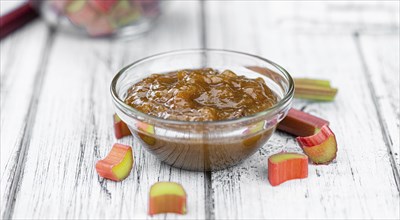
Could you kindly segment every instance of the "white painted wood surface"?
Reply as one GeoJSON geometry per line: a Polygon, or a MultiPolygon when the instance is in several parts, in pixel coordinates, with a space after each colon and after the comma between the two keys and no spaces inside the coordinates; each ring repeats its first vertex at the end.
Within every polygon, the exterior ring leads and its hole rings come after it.
{"type": "MultiPolygon", "coordinates": [[[[291,136],[275,135],[267,145],[251,158],[240,165],[230,169],[213,173],[212,180],[216,219],[232,218],[276,218],[280,219],[293,218],[393,218],[399,215],[399,192],[391,161],[386,144],[377,113],[383,111],[375,109],[369,86],[369,75],[365,71],[356,38],[353,33],[340,32],[327,34],[316,34],[316,30],[304,30],[300,33],[295,33],[266,22],[269,16],[268,1],[263,5],[240,2],[224,5],[220,2],[211,2],[207,9],[207,46],[214,48],[225,48],[259,54],[285,66],[293,76],[317,77],[330,79],[340,90],[336,101],[332,103],[315,103],[296,100],[294,106],[328,119],[338,139],[339,151],[336,163],[326,166],[310,166],[309,179],[288,183],[276,188],[267,185],[267,155],[281,151],[301,151],[291,136]],[[241,13],[241,16],[229,16],[241,13]]],[[[398,56],[398,46],[392,45],[392,55],[398,56]]],[[[398,77],[399,69],[397,63],[392,65],[398,77]]],[[[396,88],[391,87],[394,92],[398,91],[398,81],[396,88]]],[[[393,138],[399,138],[397,126],[397,135],[393,134],[393,138]]],[[[381,90],[388,89],[380,85],[381,90]]],[[[392,62],[399,62],[394,57],[392,62]]]]}
{"type": "Polygon", "coordinates": [[[208,2],[172,2],[154,30],[144,36],[127,41],[93,40],[71,37],[57,30],[49,31],[42,22],[37,22],[1,41],[1,218],[43,218],[47,219],[108,218],[141,219],[152,218],[146,214],[149,187],[155,182],[163,180],[181,182],[188,194],[188,214],[184,216],[169,214],[152,217],[156,219],[195,219],[328,218],[380,218],[399,219],[399,52],[399,1],[377,2],[264,2],[216,1],[208,2]],[[253,156],[238,166],[215,172],[191,172],[172,168],[159,162],[155,157],[148,153],[130,136],[117,142],[133,145],[135,162],[131,175],[120,184],[98,178],[94,168],[96,161],[105,156],[115,141],[112,125],[112,106],[109,91],[110,80],[120,68],[142,57],[167,50],[196,47],[227,48],[257,54],[275,61],[283,66],[294,76],[329,78],[339,90],[337,101],[330,103],[318,103],[296,100],[294,106],[328,119],[338,139],[339,149],[337,160],[332,164],[324,166],[310,165],[309,179],[288,182],[278,187],[270,186],[267,179],[267,156],[282,150],[301,151],[291,136],[277,132],[268,143],[253,156]]]}
{"type": "Polygon", "coordinates": [[[143,151],[133,138],[127,138],[121,141],[134,146],[135,168],[127,179],[119,184],[99,178],[94,168],[96,161],[105,157],[114,143],[112,118],[113,110],[109,92],[109,84],[114,74],[123,66],[142,57],[167,50],[200,46],[198,1],[170,5],[168,13],[172,15],[160,21],[157,29],[142,38],[129,42],[120,42],[104,40],[83,40],[57,33],[51,50],[51,54],[38,106],[36,120],[41,122],[33,127],[24,173],[13,214],[14,218],[123,218],[137,218],[142,219],[147,217],[147,203],[149,186],[158,181],[175,181],[181,183],[193,198],[189,200],[190,211],[187,216],[170,215],[173,218],[189,218],[198,219],[204,217],[204,179],[202,173],[193,173],[172,168],[159,162],[155,157],[143,151]],[[172,31],[179,28],[186,35],[172,31]]]}
{"type": "Polygon", "coordinates": [[[0,181],[1,189],[1,200],[0,207],[2,215],[11,207],[13,196],[16,189],[19,174],[22,169],[24,150],[29,143],[29,131],[33,123],[33,116],[36,106],[36,96],[38,92],[36,87],[40,82],[43,76],[40,72],[42,65],[48,30],[46,26],[41,22],[35,22],[9,38],[2,40],[0,45],[1,49],[1,60],[0,64],[1,70],[1,79],[0,83],[1,87],[1,152],[1,177],[0,181]],[[30,34],[30,38],[25,37],[30,34]]]}
{"type": "Polygon", "coordinates": [[[400,156],[399,129],[400,111],[399,106],[400,100],[399,87],[400,83],[399,76],[400,54],[399,35],[387,35],[383,36],[369,35],[361,35],[359,45],[364,63],[364,70],[367,74],[367,79],[369,79],[370,92],[378,112],[379,113],[378,118],[381,122],[381,127],[382,131],[385,135],[384,140],[393,157],[392,165],[397,171],[397,176],[400,172],[400,156]]]}

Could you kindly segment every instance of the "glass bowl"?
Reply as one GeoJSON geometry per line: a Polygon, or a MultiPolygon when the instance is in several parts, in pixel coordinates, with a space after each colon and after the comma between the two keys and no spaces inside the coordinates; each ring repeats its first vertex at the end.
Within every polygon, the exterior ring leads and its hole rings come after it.
{"type": "Polygon", "coordinates": [[[161,6],[165,4],[160,0],[75,0],[44,0],[42,1],[33,1],[35,7],[38,8],[43,18],[50,24],[54,26],[60,27],[68,32],[85,34],[91,37],[108,37],[112,36],[121,37],[133,35],[145,32],[151,27],[153,22],[161,13],[161,6]]]}
{"type": "Polygon", "coordinates": [[[202,49],[193,49],[168,52],[148,57],[137,61],[120,70],[113,79],[111,85],[111,93],[116,113],[128,126],[133,135],[150,152],[156,156],[162,161],[172,166],[189,170],[205,171],[222,169],[236,164],[255,153],[260,147],[264,145],[274,132],[277,125],[286,115],[291,105],[294,92],[294,81],[287,71],[275,63],[261,57],[244,53],[224,50],[202,49]],[[132,85],[154,73],[164,73],[184,69],[196,69],[208,67],[222,71],[228,69],[239,75],[243,75],[250,78],[262,77],[278,98],[278,102],[270,108],[256,114],[237,119],[217,121],[197,122],[169,120],[147,115],[124,103],[128,90],[132,85]]]}

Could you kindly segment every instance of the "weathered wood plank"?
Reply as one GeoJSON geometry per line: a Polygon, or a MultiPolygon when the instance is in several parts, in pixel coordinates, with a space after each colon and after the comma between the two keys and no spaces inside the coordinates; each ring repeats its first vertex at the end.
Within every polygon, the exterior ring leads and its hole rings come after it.
{"type": "Polygon", "coordinates": [[[96,161],[106,156],[114,142],[112,119],[113,109],[109,89],[112,77],[122,66],[142,57],[167,50],[196,47],[200,45],[198,2],[175,2],[167,7],[167,16],[160,19],[156,29],[144,36],[127,41],[92,40],[75,38],[59,33],[55,40],[51,58],[47,69],[48,73],[38,105],[38,112],[27,157],[23,178],[15,205],[13,218],[67,218],[71,219],[86,218],[129,218],[148,219],[147,209],[149,187],[154,183],[162,180],[179,182],[186,188],[189,197],[188,214],[184,216],[170,215],[160,215],[153,218],[199,219],[204,217],[204,173],[195,173],[172,168],[159,162],[156,158],[148,153],[132,138],[128,137],[117,142],[133,145],[135,160],[135,166],[130,176],[122,182],[117,183],[99,178],[94,168],[96,161]]]}
{"type": "Polygon", "coordinates": [[[381,128],[389,151],[393,159],[392,163],[394,174],[397,179],[398,188],[400,189],[400,181],[399,179],[400,167],[399,130],[400,124],[399,94],[400,96],[399,88],[400,82],[399,78],[400,68],[399,63],[400,57],[399,34],[395,35],[376,35],[370,36],[366,35],[356,36],[357,45],[359,45],[359,50],[361,57],[364,61],[365,72],[368,79],[371,93],[375,106],[378,110],[378,117],[380,121],[381,128]]]}
{"type": "Polygon", "coordinates": [[[275,134],[270,142],[244,163],[229,169],[212,173],[212,188],[214,193],[215,217],[219,219],[270,218],[274,219],[299,218],[399,218],[399,193],[391,167],[390,156],[387,151],[377,115],[377,110],[374,106],[353,36],[349,34],[332,35],[314,34],[312,30],[297,32],[294,28],[289,31],[284,28],[270,25],[270,15],[265,12],[268,8],[247,2],[233,2],[226,4],[219,2],[207,2],[206,8],[207,26],[207,46],[213,48],[225,48],[254,53],[271,59],[284,66],[294,76],[316,77],[329,79],[340,89],[335,103],[317,103],[295,100],[294,106],[327,119],[331,122],[331,127],[337,136],[339,151],[336,162],[326,166],[309,165],[309,179],[288,182],[278,187],[270,187],[267,178],[267,159],[269,155],[282,151],[301,151],[295,142],[293,137],[280,133],[275,134]]]}
{"type": "MultiPolygon", "coordinates": [[[[281,63],[296,75],[331,78],[340,89],[337,102],[321,104],[296,101],[295,106],[329,119],[341,145],[337,163],[330,166],[312,167],[309,179],[291,183],[272,189],[266,179],[266,157],[285,145],[287,150],[299,151],[291,137],[280,134],[248,161],[229,170],[213,173],[211,179],[215,182],[210,190],[205,190],[203,174],[181,171],[161,164],[129,137],[120,142],[135,145],[136,166],[130,177],[122,183],[113,183],[98,179],[93,168],[96,161],[107,153],[113,142],[111,118],[112,110],[107,87],[113,74],[122,66],[140,57],[165,50],[199,46],[198,37],[197,14],[189,19],[186,15],[196,9],[196,3],[178,3],[183,5],[171,10],[173,15],[159,23],[158,29],[141,39],[126,43],[74,39],[64,36],[58,36],[49,67],[39,106],[36,122],[29,147],[23,181],[13,217],[73,218],[146,218],[148,187],[157,180],[169,180],[181,182],[189,193],[189,214],[182,218],[204,218],[205,208],[216,206],[216,212],[207,212],[207,217],[226,218],[275,218],[294,217],[299,218],[338,217],[398,217],[398,196],[390,170],[390,163],[376,117],[377,111],[372,107],[371,92],[368,88],[368,80],[351,84],[364,74],[354,45],[350,36],[331,37],[322,34],[346,34],[355,30],[392,32],[398,29],[398,2],[379,3],[309,2],[259,3],[207,3],[213,6],[223,4],[224,10],[219,12],[220,7],[206,8],[212,16],[208,18],[208,46],[241,50],[259,54],[281,63]],[[372,109],[355,113],[364,107],[372,109]],[[363,142],[353,141],[356,136],[363,142]],[[372,118],[367,123],[364,118],[372,118]],[[204,195],[212,197],[204,200],[204,195]],[[364,133],[360,127],[369,131],[364,133]],[[180,33],[168,33],[172,30],[180,33]],[[366,149],[366,153],[359,156],[366,149]]],[[[382,94],[385,100],[379,104],[386,111],[387,102],[392,103],[393,97],[387,98],[387,91],[380,93],[380,81],[377,85],[378,97],[382,94]]],[[[390,118],[386,119],[391,137],[396,129],[390,118]]],[[[377,49],[366,46],[366,60],[375,58],[369,51],[377,49]]],[[[369,68],[373,72],[380,67],[376,64],[369,68]]],[[[2,131],[2,164],[3,160],[3,135],[2,131]]],[[[177,216],[167,215],[171,219],[177,216]]]]}
{"type": "MultiPolygon", "coordinates": [[[[249,13],[258,14],[265,18],[263,21],[264,27],[275,29],[280,29],[283,31],[291,33],[305,33],[326,34],[339,33],[344,34],[351,33],[355,30],[371,33],[392,32],[397,32],[400,26],[398,17],[400,12],[399,10],[400,4],[398,1],[254,1],[242,6],[240,14],[249,13]]],[[[221,2],[222,7],[228,6],[231,3],[221,2]]],[[[228,19],[236,14],[229,14],[227,18],[228,19]]]]}
{"type": "Polygon", "coordinates": [[[23,159],[24,149],[24,142],[27,138],[28,130],[31,125],[30,121],[34,108],[33,100],[38,94],[35,93],[37,84],[40,80],[41,76],[41,68],[43,68],[42,57],[46,49],[46,42],[48,39],[48,29],[44,23],[38,21],[14,33],[1,41],[0,46],[1,50],[0,54],[1,82],[1,103],[0,107],[1,117],[1,146],[1,177],[0,181],[1,189],[1,204],[0,202],[1,217],[7,217],[10,206],[14,199],[14,195],[19,179],[19,175],[21,168],[17,163],[23,159]]]}

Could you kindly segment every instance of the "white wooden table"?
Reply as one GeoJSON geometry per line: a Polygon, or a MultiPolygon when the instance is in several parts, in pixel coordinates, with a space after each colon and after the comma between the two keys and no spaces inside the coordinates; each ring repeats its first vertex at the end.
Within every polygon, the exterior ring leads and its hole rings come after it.
{"type": "Polygon", "coordinates": [[[158,180],[181,182],[188,194],[188,213],[184,216],[171,214],[154,216],[155,219],[190,219],[333,218],[380,218],[399,219],[400,162],[399,155],[399,2],[355,2],[331,1],[325,2],[215,1],[209,2],[182,1],[171,3],[155,28],[146,35],[127,41],[81,39],[47,27],[44,22],[37,20],[1,41],[1,218],[35,218],[54,219],[101,218],[146,219],[149,187],[158,180]],[[246,161],[232,168],[215,172],[191,172],[174,168],[159,162],[156,158],[147,152],[131,136],[117,141],[133,146],[135,161],[131,174],[125,181],[116,183],[99,178],[94,168],[95,163],[106,155],[115,141],[112,120],[113,109],[109,92],[110,81],[115,73],[124,66],[142,57],[169,50],[202,47],[231,49],[260,55],[281,64],[295,77],[329,78],[339,91],[336,101],[329,103],[323,103],[295,100],[293,106],[329,120],[338,140],[338,157],[333,164],[320,166],[310,165],[308,179],[288,182],[273,188],[267,180],[267,157],[283,150],[301,152],[293,137],[277,131],[266,145],[246,161]]]}

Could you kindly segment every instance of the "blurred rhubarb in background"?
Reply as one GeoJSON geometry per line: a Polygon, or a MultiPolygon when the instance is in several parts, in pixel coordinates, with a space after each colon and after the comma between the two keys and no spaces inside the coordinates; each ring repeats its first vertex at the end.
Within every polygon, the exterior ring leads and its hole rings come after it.
{"type": "Polygon", "coordinates": [[[46,0],[37,5],[45,19],[51,24],[66,27],[70,29],[77,29],[93,37],[119,35],[128,35],[141,33],[149,29],[152,22],[160,15],[161,9],[161,0],[82,0],[78,1],[74,0],[62,0],[54,1],[46,0]]]}
{"type": "Polygon", "coordinates": [[[32,2],[24,1],[12,0],[14,1],[0,1],[0,39],[4,38],[9,34],[31,21],[38,17],[38,14],[33,7],[31,3],[32,2]]]}
{"type": "Polygon", "coordinates": [[[155,20],[161,13],[161,5],[166,4],[159,0],[67,0],[19,1],[2,1],[2,8],[7,8],[7,10],[2,10],[1,22],[1,38],[12,32],[31,20],[41,14],[42,18],[52,25],[65,31],[82,33],[91,37],[128,36],[141,33],[149,30],[155,20]]]}

